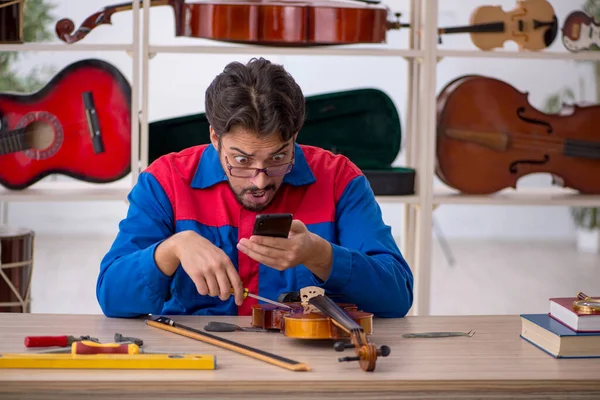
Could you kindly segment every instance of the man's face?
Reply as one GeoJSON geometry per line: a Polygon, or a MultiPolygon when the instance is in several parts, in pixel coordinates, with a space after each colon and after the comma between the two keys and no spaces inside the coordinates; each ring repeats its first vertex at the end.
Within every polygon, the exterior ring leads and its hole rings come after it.
{"type": "MultiPolygon", "coordinates": [[[[290,163],[294,156],[294,137],[287,142],[282,142],[279,135],[271,135],[267,137],[261,138],[243,128],[235,129],[222,137],[220,141],[211,126],[211,142],[218,150],[221,164],[227,175],[230,186],[242,206],[251,211],[260,211],[269,205],[272,201],[283,180],[284,175],[274,176],[267,176],[263,170],[253,177],[254,171],[250,170],[244,171],[239,168],[266,168],[290,163]],[[231,173],[229,167],[233,168],[231,173]],[[241,176],[247,174],[251,176],[241,176]]],[[[286,170],[284,166],[279,170],[286,170]]]]}

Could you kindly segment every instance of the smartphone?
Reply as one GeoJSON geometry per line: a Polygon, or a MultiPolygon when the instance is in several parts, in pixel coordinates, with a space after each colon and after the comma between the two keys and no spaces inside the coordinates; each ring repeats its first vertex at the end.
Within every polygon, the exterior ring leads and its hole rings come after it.
{"type": "Polygon", "coordinates": [[[275,237],[287,238],[290,230],[293,217],[291,213],[281,213],[277,214],[258,214],[256,217],[252,235],[268,236],[275,237]]]}

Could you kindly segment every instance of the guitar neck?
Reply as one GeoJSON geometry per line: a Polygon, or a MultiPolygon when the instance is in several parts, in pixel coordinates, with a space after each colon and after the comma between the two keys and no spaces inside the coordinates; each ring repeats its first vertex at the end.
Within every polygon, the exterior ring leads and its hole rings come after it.
{"type": "Polygon", "coordinates": [[[26,141],[25,128],[21,128],[3,133],[0,133],[0,156],[3,155],[25,150],[30,148],[26,141]]]}
{"type": "Polygon", "coordinates": [[[464,33],[495,33],[504,32],[505,28],[505,24],[502,22],[493,22],[495,23],[479,24],[472,25],[466,26],[453,27],[445,28],[439,28],[437,32],[441,34],[464,33]]]}

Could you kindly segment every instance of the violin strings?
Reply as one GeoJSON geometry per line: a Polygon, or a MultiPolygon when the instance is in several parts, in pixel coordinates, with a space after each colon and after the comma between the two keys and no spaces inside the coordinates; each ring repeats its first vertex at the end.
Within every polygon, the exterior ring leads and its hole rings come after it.
{"type": "MultiPolygon", "coordinates": [[[[515,138],[515,140],[519,140],[524,141],[531,140],[538,141],[546,143],[559,144],[563,144],[570,141],[567,139],[555,138],[537,137],[529,135],[521,134],[511,134],[510,136],[515,138]]],[[[600,142],[593,141],[589,141],[574,139],[569,144],[569,146],[584,148],[589,148],[600,149],[600,142]]]]}
{"type": "Polygon", "coordinates": [[[550,142],[545,140],[542,138],[515,138],[513,142],[527,143],[534,144],[541,143],[540,146],[545,146],[547,142],[550,145],[559,145],[562,150],[562,146],[567,147],[571,150],[576,151],[580,151],[584,153],[591,152],[593,153],[600,152],[600,142],[586,142],[572,141],[572,142],[564,140],[559,143],[550,142]]]}
{"type": "MultiPolygon", "coordinates": [[[[562,147],[540,145],[532,142],[527,143],[523,143],[523,141],[517,141],[513,143],[513,147],[520,150],[541,151],[558,153],[563,151],[562,147]]],[[[580,146],[574,146],[573,148],[569,148],[568,155],[591,158],[596,158],[600,159],[600,150],[596,149],[585,148],[580,146]]]]}

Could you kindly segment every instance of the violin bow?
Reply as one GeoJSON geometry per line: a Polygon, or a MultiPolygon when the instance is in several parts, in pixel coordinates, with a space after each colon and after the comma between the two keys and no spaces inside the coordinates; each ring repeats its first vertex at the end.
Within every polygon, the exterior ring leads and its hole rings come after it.
{"type": "Polygon", "coordinates": [[[337,358],[339,362],[359,361],[359,365],[363,371],[370,372],[375,371],[377,356],[386,357],[392,352],[388,346],[384,345],[377,349],[374,343],[369,342],[363,328],[350,317],[333,301],[328,297],[321,294],[317,294],[307,299],[307,302],[332,319],[332,322],[350,335],[351,343],[337,342],[334,345],[334,350],[340,352],[347,348],[354,348],[357,356],[350,356],[337,358]]]}
{"type": "Polygon", "coordinates": [[[154,316],[146,320],[147,325],[153,327],[181,335],[190,338],[224,348],[286,369],[293,371],[312,371],[309,365],[258,349],[227,339],[198,330],[176,322],[170,318],[163,316],[154,316]]]}

